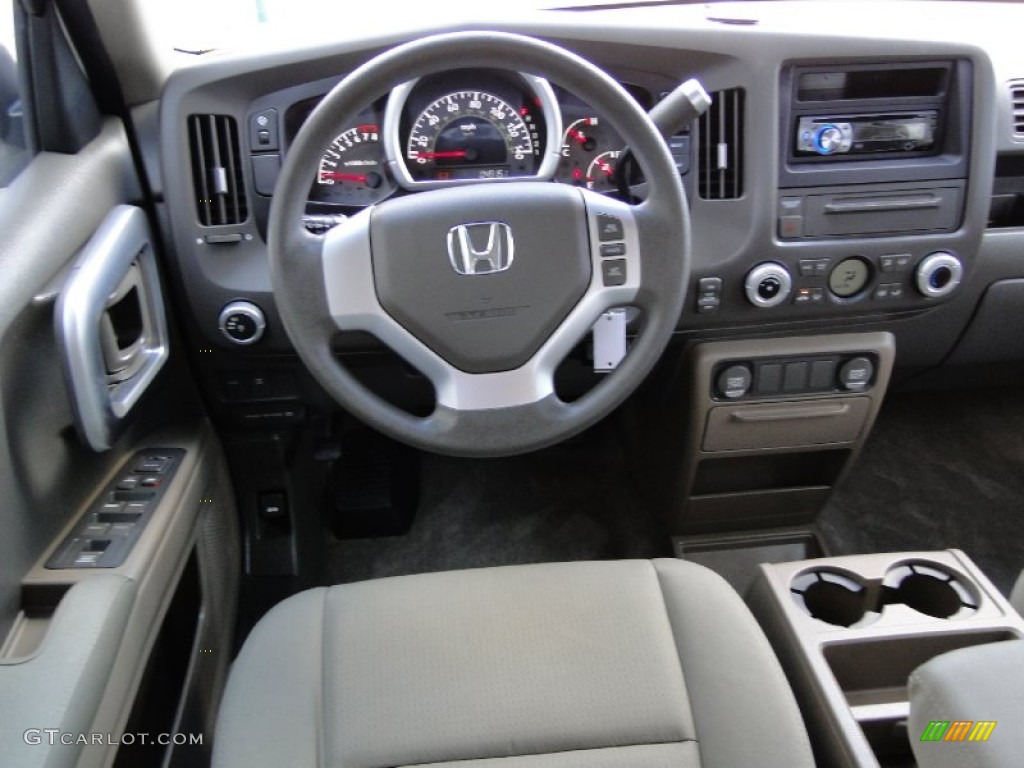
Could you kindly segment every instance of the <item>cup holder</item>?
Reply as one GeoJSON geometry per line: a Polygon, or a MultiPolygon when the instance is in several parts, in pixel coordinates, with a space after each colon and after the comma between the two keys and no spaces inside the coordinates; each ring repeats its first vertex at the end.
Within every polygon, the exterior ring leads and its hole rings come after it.
{"type": "Polygon", "coordinates": [[[903,605],[921,614],[938,619],[962,618],[975,613],[980,602],[975,589],[957,574],[933,562],[909,561],[891,566],[881,581],[867,582],[856,574],[833,567],[824,567],[802,572],[792,579],[790,589],[794,602],[811,617],[828,624],[843,627],[865,626],[878,619],[888,605],[903,605]]]}
{"type": "Polygon", "coordinates": [[[798,575],[791,584],[791,593],[795,602],[811,617],[835,626],[850,627],[859,623],[869,623],[878,617],[878,613],[869,602],[869,589],[855,575],[834,569],[821,568],[798,575]]]}
{"type": "Polygon", "coordinates": [[[974,589],[953,572],[933,563],[913,561],[892,566],[882,581],[886,604],[902,604],[922,614],[939,619],[962,618],[977,611],[979,601],[974,589]]]}

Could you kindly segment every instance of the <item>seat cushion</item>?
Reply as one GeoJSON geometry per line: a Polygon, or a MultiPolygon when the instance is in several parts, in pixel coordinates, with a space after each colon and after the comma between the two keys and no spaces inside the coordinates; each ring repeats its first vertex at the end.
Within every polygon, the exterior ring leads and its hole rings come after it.
{"type": "Polygon", "coordinates": [[[307,591],[280,603],[254,628],[232,670],[219,717],[213,764],[219,768],[265,766],[371,768],[458,763],[461,768],[548,768],[576,766],[813,766],[804,728],[788,685],[760,629],[732,588],[706,568],[676,560],[529,565],[391,578],[307,591]]]}

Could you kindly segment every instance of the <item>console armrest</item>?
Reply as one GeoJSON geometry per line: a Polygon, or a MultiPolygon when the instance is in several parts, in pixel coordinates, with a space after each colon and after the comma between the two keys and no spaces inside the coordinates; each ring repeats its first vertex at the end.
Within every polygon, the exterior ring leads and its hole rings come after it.
{"type": "Polygon", "coordinates": [[[986,768],[1018,764],[1024,749],[1024,732],[1020,727],[1020,716],[1024,706],[1024,641],[1008,641],[959,649],[935,657],[917,668],[909,678],[910,711],[908,730],[914,755],[921,768],[953,768],[968,765],[986,768]]]}
{"type": "Polygon", "coordinates": [[[63,597],[49,622],[38,648],[28,656],[0,659],[0,764],[25,768],[61,768],[74,766],[83,745],[74,741],[81,734],[88,734],[122,638],[135,597],[136,585],[133,580],[113,574],[97,574],[72,586],[63,597]]]}

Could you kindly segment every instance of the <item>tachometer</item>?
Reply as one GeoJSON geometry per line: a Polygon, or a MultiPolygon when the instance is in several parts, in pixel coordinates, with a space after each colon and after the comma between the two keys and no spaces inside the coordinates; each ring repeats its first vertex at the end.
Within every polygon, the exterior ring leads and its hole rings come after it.
{"type": "Polygon", "coordinates": [[[479,179],[527,176],[535,174],[540,150],[528,108],[517,109],[501,98],[487,91],[463,90],[445,95],[431,103],[412,122],[406,146],[406,164],[414,180],[479,179]]]}
{"type": "Polygon", "coordinates": [[[374,124],[364,124],[346,130],[333,139],[321,158],[311,199],[315,201],[356,206],[364,206],[373,204],[388,196],[394,188],[384,168],[378,126],[374,124]]]}

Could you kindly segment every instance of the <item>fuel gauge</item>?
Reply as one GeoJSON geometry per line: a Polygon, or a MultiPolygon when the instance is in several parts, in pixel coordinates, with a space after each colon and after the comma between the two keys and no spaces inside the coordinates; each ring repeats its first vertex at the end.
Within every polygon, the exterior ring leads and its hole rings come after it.
{"type": "Polygon", "coordinates": [[[556,178],[563,183],[569,183],[599,192],[608,192],[617,188],[616,170],[621,150],[621,142],[616,134],[596,115],[577,119],[569,124],[563,136],[561,151],[562,158],[556,178]]]}

